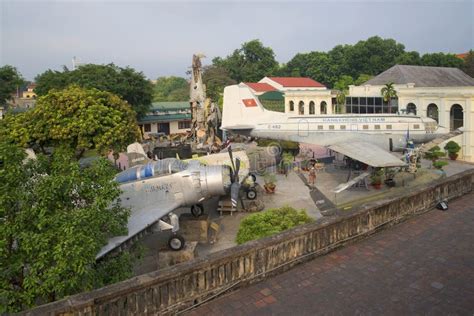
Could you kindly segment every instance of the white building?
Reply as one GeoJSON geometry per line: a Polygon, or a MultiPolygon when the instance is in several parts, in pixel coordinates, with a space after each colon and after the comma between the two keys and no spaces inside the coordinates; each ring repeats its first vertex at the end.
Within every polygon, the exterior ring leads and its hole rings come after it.
{"type": "Polygon", "coordinates": [[[463,127],[464,133],[457,138],[462,145],[462,156],[465,161],[474,161],[474,79],[456,68],[396,65],[359,86],[350,86],[349,93],[346,99],[346,113],[387,113],[391,110],[388,104],[382,100],[381,89],[388,83],[393,83],[397,94],[397,99],[392,100],[391,113],[398,111],[415,114],[424,117],[430,117],[436,120],[441,127],[451,130],[463,127]]]}
{"type": "Polygon", "coordinates": [[[138,121],[139,126],[143,131],[145,136],[151,133],[163,133],[167,135],[174,134],[184,134],[190,131],[191,123],[191,110],[189,102],[185,101],[183,102],[155,102],[153,103],[149,113],[138,121]]]}
{"type": "Polygon", "coordinates": [[[310,78],[298,77],[265,77],[258,82],[267,84],[273,87],[277,90],[284,93],[285,105],[285,113],[291,113],[297,115],[306,115],[333,114],[334,112],[335,94],[322,84],[310,78]]]}

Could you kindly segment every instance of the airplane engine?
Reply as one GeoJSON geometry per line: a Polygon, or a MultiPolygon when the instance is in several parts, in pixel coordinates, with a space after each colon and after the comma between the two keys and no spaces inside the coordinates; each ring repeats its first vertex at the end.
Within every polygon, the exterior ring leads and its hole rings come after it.
{"type": "Polygon", "coordinates": [[[231,169],[227,166],[200,166],[196,168],[189,169],[183,174],[181,176],[184,181],[182,184],[185,194],[183,195],[186,205],[193,205],[213,196],[218,196],[227,194],[230,190],[231,184],[231,169]]]}

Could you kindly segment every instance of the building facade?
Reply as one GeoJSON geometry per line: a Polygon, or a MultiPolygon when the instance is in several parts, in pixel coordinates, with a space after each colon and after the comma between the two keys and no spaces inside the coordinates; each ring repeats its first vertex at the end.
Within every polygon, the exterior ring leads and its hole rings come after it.
{"type": "Polygon", "coordinates": [[[191,125],[191,111],[189,102],[186,101],[182,102],[155,102],[153,103],[149,113],[138,121],[138,123],[145,136],[151,134],[162,133],[166,135],[175,134],[184,134],[190,131],[191,125]]]}
{"type": "Polygon", "coordinates": [[[451,131],[462,127],[464,132],[459,138],[463,148],[462,153],[463,159],[467,161],[474,161],[474,79],[470,77],[457,68],[396,65],[360,86],[349,86],[349,94],[346,99],[346,112],[351,113],[405,113],[411,113],[419,116],[432,118],[437,121],[440,127],[446,131],[451,131]],[[390,105],[382,100],[381,89],[388,83],[392,83],[397,93],[397,98],[392,100],[390,105]]]}

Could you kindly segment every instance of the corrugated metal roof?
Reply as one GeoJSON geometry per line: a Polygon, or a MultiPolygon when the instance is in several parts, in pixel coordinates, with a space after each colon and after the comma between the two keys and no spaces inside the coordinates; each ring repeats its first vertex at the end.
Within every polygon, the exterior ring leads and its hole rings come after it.
{"type": "Polygon", "coordinates": [[[269,84],[265,83],[258,83],[248,82],[244,82],[244,84],[248,86],[252,89],[257,92],[261,92],[276,91],[276,88],[275,88],[269,84]]]}
{"type": "Polygon", "coordinates": [[[171,102],[153,102],[151,107],[150,110],[153,111],[165,110],[182,109],[189,109],[190,105],[189,101],[175,101],[171,102]]]}
{"type": "Polygon", "coordinates": [[[416,87],[440,87],[463,86],[474,86],[474,79],[469,76],[457,68],[420,66],[396,65],[367,81],[362,85],[384,85],[388,83],[403,84],[414,83],[416,87]]]}
{"type": "Polygon", "coordinates": [[[302,77],[267,77],[270,79],[276,82],[284,87],[325,87],[324,85],[310,78],[302,77]]]}
{"type": "Polygon", "coordinates": [[[176,114],[156,115],[148,115],[142,118],[137,122],[140,124],[148,123],[161,122],[166,122],[180,120],[190,120],[192,119],[191,114],[184,114],[180,113],[182,114],[176,114]]]}
{"type": "Polygon", "coordinates": [[[357,160],[366,164],[373,167],[396,167],[403,166],[407,165],[397,157],[382,149],[376,145],[372,143],[362,142],[351,142],[349,143],[338,143],[334,145],[329,146],[329,149],[335,151],[351,158],[357,160]]]}

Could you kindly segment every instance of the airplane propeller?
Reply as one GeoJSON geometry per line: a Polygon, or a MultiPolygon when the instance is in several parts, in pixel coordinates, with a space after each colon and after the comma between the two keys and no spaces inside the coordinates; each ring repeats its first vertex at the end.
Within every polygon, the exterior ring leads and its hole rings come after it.
{"type": "Polygon", "coordinates": [[[235,164],[234,161],[231,147],[229,146],[228,150],[231,161],[233,174],[232,173],[231,181],[232,181],[230,193],[231,193],[231,197],[232,207],[237,207],[240,189],[239,174],[241,162],[239,158],[235,158],[235,164]]]}

